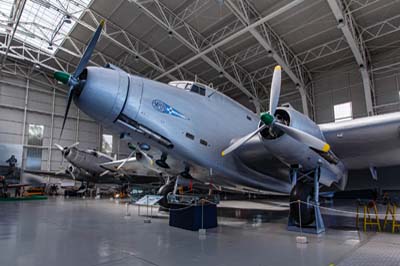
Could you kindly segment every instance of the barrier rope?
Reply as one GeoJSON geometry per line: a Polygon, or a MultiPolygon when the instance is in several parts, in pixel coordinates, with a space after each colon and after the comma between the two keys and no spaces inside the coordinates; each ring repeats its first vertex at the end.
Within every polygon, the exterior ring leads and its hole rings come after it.
{"type": "MultiPolygon", "coordinates": [[[[350,211],[342,210],[337,209],[333,208],[326,207],[319,205],[320,210],[321,209],[328,210],[334,212],[350,214],[355,215],[359,214],[360,213],[350,211]]],[[[317,205],[316,204],[312,202],[296,201],[291,201],[293,202],[289,202],[289,205],[294,204],[300,204],[298,203],[304,204],[310,206],[317,207],[317,205]]],[[[377,213],[378,217],[380,215],[384,216],[387,214],[385,213],[377,213]]],[[[399,216],[400,214],[398,213],[397,212],[396,216],[399,216]]]]}

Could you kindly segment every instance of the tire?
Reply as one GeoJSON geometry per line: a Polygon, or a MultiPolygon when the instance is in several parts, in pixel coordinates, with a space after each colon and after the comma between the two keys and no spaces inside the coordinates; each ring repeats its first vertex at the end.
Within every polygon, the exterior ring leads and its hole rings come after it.
{"type": "Polygon", "coordinates": [[[309,225],[314,222],[315,218],[314,206],[302,203],[300,206],[301,216],[301,225],[300,222],[299,205],[291,202],[297,202],[299,200],[303,202],[308,202],[312,200],[313,192],[313,186],[306,184],[302,182],[298,182],[294,187],[291,192],[290,197],[290,201],[292,204],[290,204],[290,216],[295,222],[299,226],[304,226],[309,225]]]}

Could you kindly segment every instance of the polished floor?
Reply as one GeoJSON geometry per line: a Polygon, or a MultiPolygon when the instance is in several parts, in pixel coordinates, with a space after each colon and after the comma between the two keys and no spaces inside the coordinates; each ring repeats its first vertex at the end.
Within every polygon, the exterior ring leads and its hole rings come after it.
{"type": "MultiPolygon", "coordinates": [[[[8,202],[0,203],[0,265],[8,266],[19,265],[55,266],[136,265],[247,265],[279,266],[286,265],[400,265],[400,236],[383,233],[377,234],[372,232],[362,233],[352,230],[338,230],[330,229],[322,236],[308,235],[309,244],[296,244],[296,237],[299,233],[287,231],[284,222],[262,222],[258,220],[223,218],[219,218],[219,228],[208,230],[205,237],[196,232],[188,231],[168,226],[167,214],[160,214],[154,209],[155,217],[151,218],[151,223],[143,223],[148,218],[138,215],[136,207],[129,207],[130,216],[126,218],[126,209],[123,204],[108,200],[86,200],[51,198],[45,201],[21,202],[8,202]],[[375,264],[362,264],[359,258],[365,259],[373,255],[375,264]],[[390,247],[390,261],[378,252],[388,252],[390,247]],[[373,249],[375,241],[380,249],[373,249]]],[[[142,208],[140,213],[145,214],[147,209],[142,208]]]]}

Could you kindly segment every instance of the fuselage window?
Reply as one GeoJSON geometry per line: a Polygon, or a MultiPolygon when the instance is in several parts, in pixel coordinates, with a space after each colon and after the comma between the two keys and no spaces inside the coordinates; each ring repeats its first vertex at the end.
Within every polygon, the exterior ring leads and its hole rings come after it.
{"type": "Polygon", "coordinates": [[[207,141],[206,141],[202,139],[200,139],[200,144],[203,144],[201,145],[207,146],[208,145],[207,141]]]}
{"type": "Polygon", "coordinates": [[[248,114],[246,117],[250,122],[252,120],[250,116],[248,114]]]}
{"type": "Polygon", "coordinates": [[[186,137],[192,140],[194,140],[195,137],[193,137],[195,136],[187,132],[186,135],[186,137]]]}

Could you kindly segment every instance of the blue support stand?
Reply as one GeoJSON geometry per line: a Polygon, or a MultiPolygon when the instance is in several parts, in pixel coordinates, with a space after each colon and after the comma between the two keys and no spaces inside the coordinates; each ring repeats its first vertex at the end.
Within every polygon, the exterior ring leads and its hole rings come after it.
{"type": "MultiPolygon", "coordinates": [[[[314,208],[315,220],[313,224],[305,226],[299,227],[299,226],[295,221],[289,214],[288,225],[288,230],[291,231],[295,231],[314,234],[320,234],[324,232],[325,232],[325,228],[319,206],[319,185],[320,169],[319,167],[315,169],[314,176],[314,208]]],[[[297,171],[293,171],[291,179],[294,180],[297,176],[297,171]]]]}
{"type": "Polygon", "coordinates": [[[325,228],[320,209],[319,204],[320,206],[319,199],[319,181],[320,173],[320,169],[319,167],[315,170],[314,179],[314,201],[315,205],[314,209],[315,215],[315,233],[318,234],[325,232],[325,228]]]}

